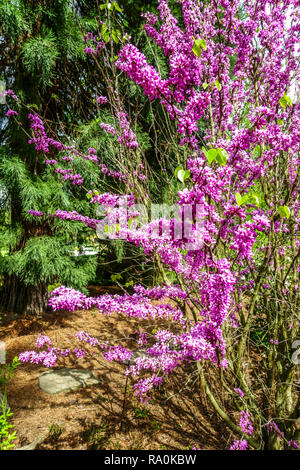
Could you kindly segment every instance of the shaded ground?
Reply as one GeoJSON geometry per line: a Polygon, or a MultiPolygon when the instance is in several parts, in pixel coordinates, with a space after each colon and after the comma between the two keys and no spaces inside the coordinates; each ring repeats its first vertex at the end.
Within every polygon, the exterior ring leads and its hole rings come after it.
{"type": "MultiPolygon", "coordinates": [[[[101,381],[100,385],[65,394],[48,395],[38,387],[38,375],[47,369],[35,365],[23,364],[17,369],[8,389],[8,401],[14,414],[11,420],[17,433],[16,447],[27,445],[36,439],[44,432],[50,430],[49,437],[37,448],[42,449],[87,449],[154,450],[185,449],[195,446],[202,449],[228,449],[234,437],[218,419],[213,411],[201,398],[201,390],[192,369],[178,370],[155,395],[150,405],[143,405],[134,397],[132,378],[127,382],[124,411],[124,399],[126,382],[125,367],[102,359],[81,359],[75,362],[68,359],[60,363],[60,367],[91,368],[95,376],[101,381]]],[[[0,340],[6,342],[7,360],[11,361],[13,357],[26,350],[33,349],[37,334],[43,334],[50,337],[54,346],[66,348],[74,345],[74,334],[80,330],[84,330],[101,341],[108,341],[118,344],[128,344],[128,340],[134,341],[134,331],[140,326],[150,331],[154,328],[153,323],[121,318],[115,314],[108,317],[101,315],[96,311],[80,311],[72,313],[45,313],[41,318],[35,319],[29,318],[12,320],[5,326],[0,326],[0,340]]]]}

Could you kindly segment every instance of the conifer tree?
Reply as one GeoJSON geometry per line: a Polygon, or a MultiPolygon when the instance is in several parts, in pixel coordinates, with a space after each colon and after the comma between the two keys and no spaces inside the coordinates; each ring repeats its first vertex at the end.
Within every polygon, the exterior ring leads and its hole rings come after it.
{"type": "MultiPolygon", "coordinates": [[[[93,109],[90,92],[93,87],[93,74],[89,72],[89,57],[85,56],[81,30],[74,16],[74,10],[68,0],[24,0],[16,2],[0,0],[0,38],[1,42],[0,59],[1,63],[0,80],[4,81],[7,89],[13,89],[27,108],[18,109],[18,123],[6,118],[7,106],[0,104],[1,132],[0,160],[1,216],[0,241],[0,271],[2,282],[0,293],[0,307],[3,311],[36,314],[46,310],[49,285],[62,282],[84,288],[96,269],[96,260],[91,257],[73,257],[72,253],[76,245],[84,244],[88,232],[82,224],[71,225],[61,220],[54,219],[49,223],[42,217],[38,220],[27,211],[41,211],[49,214],[59,208],[67,210],[80,210],[84,207],[91,212],[80,191],[70,184],[67,188],[61,184],[50,169],[46,167],[43,155],[27,142],[32,137],[28,112],[38,112],[48,125],[47,132],[53,136],[63,131],[70,140],[73,122],[81,123],[93,116],[93,109]],[[59,122],[65,122],[63,129],[59,122]]],[[[86,28],[92,30],[96,14],[92,7],[82,2],[81,19],[86,28]]],[[[92,180],[96,166],[84,167],[92,180]]]]}

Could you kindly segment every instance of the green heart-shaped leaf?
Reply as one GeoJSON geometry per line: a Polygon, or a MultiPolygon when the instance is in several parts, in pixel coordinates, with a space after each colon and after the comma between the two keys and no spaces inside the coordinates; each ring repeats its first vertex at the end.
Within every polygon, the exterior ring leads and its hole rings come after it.
{"type": "Polygon", "coordinates": [[[292,102],[290,97],[285,93],[284,93],[283,97],[279,100],[281,106],[282,106],[285,110],[287,106],[292,106],[292,102]]]}
{"type": "Polygon", "coordinates": [[[180,171],[179,169],[177,176],[179,180],[183,183],[184,183],[184,181],[190,177],[190,170],[185,170],[181,169],[180,171]]]}
{"type": "Polygon", "coordinates": [[[216,158],[218,154],[217,150],[215,149],[210,149],[207,153],[206,157],[210,165],[214,160],[216,160],[216,158]]]}
{"type": "Polygon", "coordinates": [[[290,214],[290,210],[285,204],[284,206],[280,206],[278,207],[278,211],[280,215],[281,218],[285,218],[285,216],[288,220],[290,218],[291,212],[290,214]]]}
{"type": "Polygon", "coordinates": [[[206,147],[202,147],[202,149],[201,149],[207,159],[208,151],[204,148],[206,147]]]}
{"type": "Polygon", "coordinates": [[[180,166],[176,168],[174,174],[176,179],[178,176],[178,172],[184,169],[182,168],[184,167],[180,166]]]}
{"type": "Polygon", "coordinates": [[[240,192],[235,194],[236,201],[239,207],[241,206],[245,203],[246,203],[249,197],[248,195],[241,196],[240,192]]]}
{"type": "Polygon", "coordinates": [[[217,79],[214,84],[215,84],[215,85],[219,92],[221,89],[221,85],[219,81],[217,79]]]}
{"type": "Polygon", "coordinates": [[[201,57],[201,51],[202,53],[201,47],[195,44],[194,45],[192,49],[193,53],[199,58],[201,57]]]}
{"type": "Polygon", "coordinates": [[[117,11],[121,13],[123,12],[123,9],[121,8],[120,7],[116,1],[113,1],[113,5],[116,11],[117,11]]]}

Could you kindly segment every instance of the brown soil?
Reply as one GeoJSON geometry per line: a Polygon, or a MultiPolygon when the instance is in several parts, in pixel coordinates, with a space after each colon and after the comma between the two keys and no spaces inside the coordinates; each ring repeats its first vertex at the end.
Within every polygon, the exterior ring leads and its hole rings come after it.
{"type": "MultiPolygon", "coordinates": [[[[164,386],[156,391],[149,405],[141,404],[134,395],[132,378],[128,380],[126,391],[125,412],[123,407],[126,381],[125,366],[108,362],[103,359],[87,358],[76,361],[68,359],[60,363],[59,367],[89,368],[93,370],[94,374],[101,382],[99,386],[95,386],[64,394],[50,395],[39,389],[38,377],[46,368],[30,364],[23,364],[18,367],[8,387],[8,401],[13,413],[11,421],[17,433],[16,447],[24,446],[34,441],[43,433],[50,430],[49,435],[37,448],[41,450],[94,449],[119,450],[159,450],[186,449],[195,446],[202,449],[228,449],[233,440],[233,436],[218,419],[213,411],[201,397],[201,389],[191,366],[180,370],[168,378],[164,386]]],[[[113,344],[128,345],[128,341],[134,342],[134,332],[138,326],[153,330],[153,323],[121,318],[114,314],[109,317],[100,314],[96,311],[79,311],[72,313],[66,312],[54,314],[46,313],[41,318],[23,318],[11,319],[0,327],[0,340],[6,341],[7,361],[10,361],[21,352],[33,349],[36,338],[39,334],[49,335],[53,345],[64,348],[74,346],[74,335],[78,330],[83,330],[103,341],[109,341],[113,344]]]]}

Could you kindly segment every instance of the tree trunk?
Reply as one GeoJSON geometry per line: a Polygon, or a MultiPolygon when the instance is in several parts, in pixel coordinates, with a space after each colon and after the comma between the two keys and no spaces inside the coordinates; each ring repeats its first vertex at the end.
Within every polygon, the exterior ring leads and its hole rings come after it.
{"type": "Polygon", "coordinates": [[[49,294],[47,289],[47,285],[43,284],[36,286],[26,286],[15,276],[8,276],[3,287],[0,292],[0,309],[5,312],[22,314],[39,315],[46,311],[47,309],[49,294]]]}

